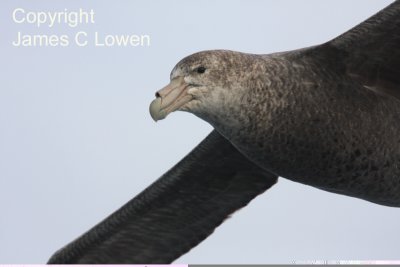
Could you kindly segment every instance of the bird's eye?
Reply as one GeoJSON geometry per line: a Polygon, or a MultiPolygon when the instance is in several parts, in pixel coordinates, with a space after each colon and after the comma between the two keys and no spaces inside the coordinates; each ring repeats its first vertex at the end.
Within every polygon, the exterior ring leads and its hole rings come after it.
{"type": "Polygon", "coordinates": [[[206,68],[204,67],[198,67],[197,69],[196,67],[196,72],[200,74],[203,74],[206,70],[206,68]]]}

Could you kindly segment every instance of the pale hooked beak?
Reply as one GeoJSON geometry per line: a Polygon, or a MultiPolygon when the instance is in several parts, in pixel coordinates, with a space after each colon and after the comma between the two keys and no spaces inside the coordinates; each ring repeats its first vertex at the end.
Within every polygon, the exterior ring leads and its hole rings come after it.
{"type": "Polygon", "coordinates": [[[156,99],[152,101],[149,108],[151,116],[154,121],[162,120],[170,113],[178,109],[185,104],[191,100],[192,100],[192,96],[187,93],[188,84],[185,82],[183,77],[176,77],[166,86],[160,90],[156,92],[156,99]]]}

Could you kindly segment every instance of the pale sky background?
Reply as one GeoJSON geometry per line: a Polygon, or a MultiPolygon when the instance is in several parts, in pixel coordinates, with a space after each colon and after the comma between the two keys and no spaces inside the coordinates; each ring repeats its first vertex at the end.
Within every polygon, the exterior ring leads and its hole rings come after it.
{"type": "MultiPolygon", "coordinates": [[[[0,263],[45,263],[53,252],[80,235],[132,198],[176,163],[212,130],[208,124],[188,113],[174,113],[167,119],[158,123],[153,122],[148,112],[148,106],[156,91],[168,83],[170,70],[183,57],[197,51],[208,49],[227,49],[253,53],[268,53],[299,48],[324,42],[347,30],[389,4],[390,0],[322,0],[240,1],[236,0],[168,1],[31,1],[7,0],[0,3],[0,263]],[[71,34],[80,30],[105,34],[147,34],[151,36],[151,46],[142,48],[49,47],[23,48],[10,45],[19,31],[28,34],[71,34]],[[17,25],[11,20],[11,12],[18,7],[38,11],[74,10],[79,8],[94,9],[96,21],[93,25],[70,28],[64,25],[52,28],[17,25]]],[[[278,184],[227,220],[214,234],[176,262],[181,263],[289,263],[295,260],[350,260],[399,259],[399,232],[400,210],[322,191],[282,179],[278,184]]]]}

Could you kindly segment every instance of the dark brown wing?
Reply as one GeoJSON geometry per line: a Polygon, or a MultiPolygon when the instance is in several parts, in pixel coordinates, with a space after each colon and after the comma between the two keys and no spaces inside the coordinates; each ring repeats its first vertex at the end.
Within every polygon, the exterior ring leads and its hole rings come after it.
{"type": "Polygon", "coordinates": [[[185,253],[198,244],[208,236],[234,211],[248,204],[253,198],[262,193],[276,183],[277,177],[261,169],[252,163],[234,148],[228,141],[215,131],[214,131],[182,160],[153,184],[117,211],[83,235],[55,253],[48,262],[52,264],[77,263],[168,263],[185,253]]]}
{"type": "Polygon", "coordinates": [[[373,16],[352,29],[322,46],[335,49],[337,53],[330,59],[345,65],[347,74],[357,80],[365,87],[380,93],[390,94],[400,99],[400,0],[397,0],[387,7],[373,16]]]}

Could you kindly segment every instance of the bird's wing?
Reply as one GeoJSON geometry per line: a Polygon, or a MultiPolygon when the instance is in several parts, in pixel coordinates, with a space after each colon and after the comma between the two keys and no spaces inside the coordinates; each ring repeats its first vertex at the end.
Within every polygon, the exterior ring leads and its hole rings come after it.
{"type": "Polygon", "coordinates": [[[337,64],[343,64],[347,75],[351,76],[365,87],[374,91],[391,95],[400,99],[400,0],[396,0],[392,4],[352,29],[322,46],[326,48],[335,50],[334,59],[337,64]]]}
{"type": "Polygon", "coordinates": [[[50,258],[49,263],[53,264],[60,263],[169,263],[195,246],[208,236],[234,211],[248,204],[253,198],[262,193],[276,183],[278,177],[263,170],[248,160],[217,132],[215,130],[190,153],[170,170],[145,190],[103,221],[77,239],[58,251],[50,258]]]}

